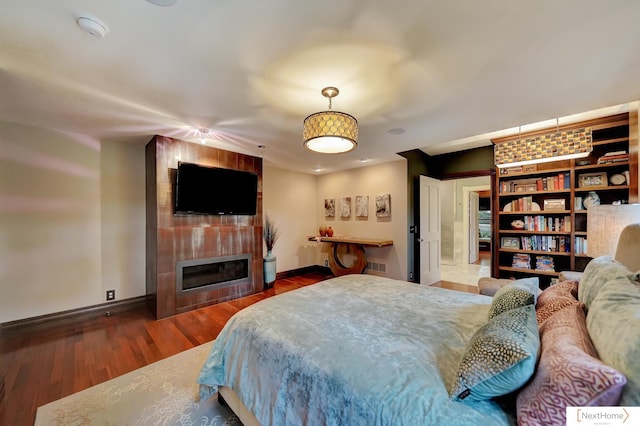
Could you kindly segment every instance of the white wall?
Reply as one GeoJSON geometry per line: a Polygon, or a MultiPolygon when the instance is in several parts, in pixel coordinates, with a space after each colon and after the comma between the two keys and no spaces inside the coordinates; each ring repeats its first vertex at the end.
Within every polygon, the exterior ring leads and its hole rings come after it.
{"type": "Polygon", "coordinates": [[[100,301],[101,285],[100,174],[100,142],[80,135],[45,131],[33,128],[0,123],[0,226],[2,242],[0,246],[0,322],[14,320],[94,304],[100,301]]]}
{"type": "Polygon", "coordinates": [[[394,241],[394,246],[381,248],[366,248],[368,261],[387,264],[386,276],[398,279],[407,279],[407,177],[406,160],[318,176],[265,166],[263,170],[263,199],[264,211],[274,218],[282,234],[273,251],[277,258],[277,271],[281,272],[316,265],[323,265],[328,256],[328,244],[307,241],[307,236],[318,235],[318,229],[321,224],[333,227],[336,235],[389,239],[394,241]],[[352,199],[352,213],[350,219],[326,219],[324,213],[324,199],[331,198],[337,199],[349,195],[352,199]],[[375,214],[375,196],[384,193],[391,194],[391,219],[377,218],[375,214]],[[355,218],[355,195],[369,195],[369,215],[367,220],[355,218]]]}
{"type": "Polygon", "coordinates": [[[106,289],[116,289],[117,299],[145,295],[144,147],[117,143],[102,144],[96,140],[83,135],[45,130],[0,122],[0,323],[104,303],[106,289]]]}
{"type": "MultiPolygon", "coordinates": [[[[273,167],[264,166],[263,171],[263,216],[267,214],[274,219],[279,230],[280,236],[274,247],[273,254],[277,257],[276,268],[277,272],[287,271],[317,264],[316,248],[314,243],[307,241],[307,236],[315,234],[317,228],[316,223],[316,176],[273,167]]],[[[266,247],[263,248],[266,254],[266,247]]]]}
{"type": "Polygon", "coordinates": [[[104,142],[101,148],[101,247],[102,283],[101,301],[104,301],[106,291],[110,289],[116,290],[116,299],[124,299],[145,295],[146,291],[145,281],[146,243],[145,226],[146,222],[145,209],[146,198],[145,183],[145,151],[143,145],[115,142],[104,142]]]}
{"type": "MultiPolygon", "coordinates": [[[[344,235],[367,238],[393,239],[394,245],[380,248],[366,247],[367,261],[386,264],[386,274],[380,274],[370,270],[369,273],[386,276],[390,278],[407,280],[407,248],[408,232],[407,209],[407,161],[403,159],[398,161],[319,176],[316,200],[316,212],[317,224],[313,234],[317,234],[319,225],[324,224],[333,228],[336,235],[344,235]],[[387,193],[391,195],[391,218],[377,218],[375,211],[375,196],[387,193]],[[369,215],[367,220],[355,218],[355,197],[359,195],[369,195],[369,215]],[[347,219],[340,219],[338,212],[339,199],[342,197],[351,197],[352,203],[351,217],[347,219]],[[330,219],[325,217],[324,202],[328,198],[334,198],[336,202],[336,218],[330,219]]],[[[320,256],[317,262],[322,265],[327,257],[328,244],[319,242],[320,256]]]]}

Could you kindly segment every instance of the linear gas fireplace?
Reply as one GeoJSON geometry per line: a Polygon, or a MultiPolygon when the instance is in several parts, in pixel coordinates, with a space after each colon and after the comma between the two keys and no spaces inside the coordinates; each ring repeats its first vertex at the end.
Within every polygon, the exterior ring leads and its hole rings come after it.
{"type": "Polygon", "coordinates": [[[180,261],[176,263],[176,292],[177,296],[197,292],[214,290],[246,283],[250,282],[251,272],[251,254],[241,254],[237,255],[211,258],[180,261]]]}

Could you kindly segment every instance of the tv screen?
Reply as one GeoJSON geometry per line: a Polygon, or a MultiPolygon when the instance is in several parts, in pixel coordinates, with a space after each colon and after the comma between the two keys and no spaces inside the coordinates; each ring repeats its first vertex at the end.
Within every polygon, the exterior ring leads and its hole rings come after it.
{"type": "Polygon", "coordinates": [[[175,214],[243,215],[256,215],[257,197],[258,175],[254,173],[229,169],[203,166],[191,163],[179,162],[177,171],[175,205],[175,214]]]}

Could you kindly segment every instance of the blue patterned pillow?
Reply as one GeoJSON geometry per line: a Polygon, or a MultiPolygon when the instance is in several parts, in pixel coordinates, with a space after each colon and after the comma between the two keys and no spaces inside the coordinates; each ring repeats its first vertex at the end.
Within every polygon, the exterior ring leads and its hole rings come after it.
{"type": "Polygon", "coordinates": [[[519,307],[529,305],[535,305],[539,289],[539,281],[538,277],[530,277],[516,280],[504,286],[499,290],[495,294],[487,317],[490,319],[508,310],[519,307]]]}
{"type": "Polygon", "coordinates": [[[469,343],[459,366],[456,379],[450,391],[451,400],[462,401],[472,401],[487,400],[497,396],[504,395],[516,390],[525,384],[534,372],[540,348],[540,341],[534,304],[510,309],[492,318],[474,334],[469,343]]]}

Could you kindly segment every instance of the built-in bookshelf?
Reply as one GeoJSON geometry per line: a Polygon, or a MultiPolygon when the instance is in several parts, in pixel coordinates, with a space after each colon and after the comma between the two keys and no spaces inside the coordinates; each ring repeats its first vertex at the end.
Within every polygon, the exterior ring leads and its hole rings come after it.
{"type": "Polygon", "coordinates": [[[494,238],[493,263],[494,276],[505,278],[518,278],[528,276],[539,276],[542,288],[557,280],[561,271],[582,271],[590,259],[587,255],[588,248],[587,227],[588,208],[595,192],[601,204],[612,204],[638,202],[638,182],[637,133],[637,114],[624,113],[609,117],[494,140],[495,144],[506,142],[519,138],[532,137],[567,130],[588,127],[592,128],[593,150],[587,158],[541,163],[534,165],[497,169],[494,188],[497,194],[494,198],[494,238]]]}

